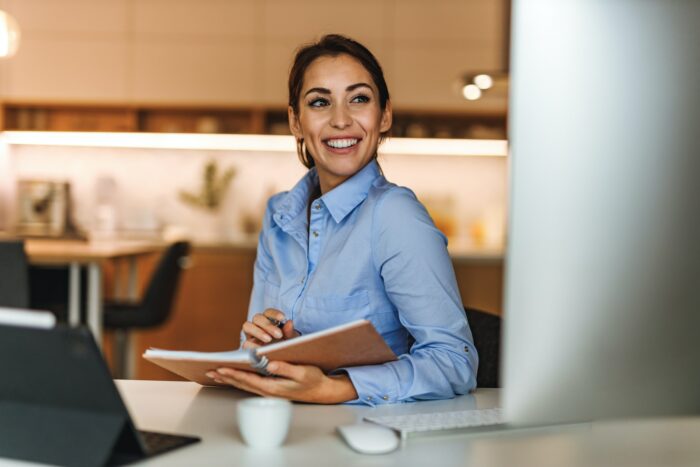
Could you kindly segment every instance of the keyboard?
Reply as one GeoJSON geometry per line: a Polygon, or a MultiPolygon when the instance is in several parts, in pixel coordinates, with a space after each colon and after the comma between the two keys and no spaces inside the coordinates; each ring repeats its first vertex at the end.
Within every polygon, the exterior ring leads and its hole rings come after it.
{"type": "Polygon", "coordinates": [[[200,441],[200,438],[191,436],[177,435],[155,432],[138,430],[139,436],[145,448],[145,452],[129,443],[129,446],[124,446],[120,449],[115,449],[107,463],[110,466],[118,466],[127,465],[145,460],[151,457],[200,441]]]}
{"type": "Polygon", "coordinates": [[[198,442],[200,438],[180,435],[175,435],[163,433],[146,431],[139,431],[141,437],[146,447],[148,456],[153,456],[159,454],[187,445],[198,442]]]}
{"type": "Polygon", "coordinates": [[[404,438],[411,434],[453,431],[484,431],[490,429],[498,429],[505,426],[502,408],[491,408],[489,409],[478,409],[454,411],[380,416],[367,416],[363,418],[371,422],[394,429],[404,438]]]}

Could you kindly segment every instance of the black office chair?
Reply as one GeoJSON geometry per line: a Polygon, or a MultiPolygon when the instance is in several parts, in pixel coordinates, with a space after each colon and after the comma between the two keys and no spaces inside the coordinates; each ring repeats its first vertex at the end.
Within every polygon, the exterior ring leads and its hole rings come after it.
{"type": "MultiPolygon", "coordinates": [[[[68,319],[69,272],[69,268],[65,266],[41,265],[29,265],[29,288],[30,292],[29,305],[30,309],[45,310],[53,312],[58,322],[67,323],[68,319]]],[[[81,283],[80,290],[84,293],[87,289],[84,271],[81,271],[81,283]]],[[[80,302],[84,303],[85,298],[83,297],[80,302]]]]}
{"type": "Polygon", "coordinates": [[[20,240],[18,241],[0,241],[0,306],[4,307],[21,308],[29,308],[29,269],[27,257],[24,248],[24,242],[20,240]]]}
{"type": "Polygon", "coordinates": [[[147,286],[141,301],[137,303],[120,301],[109,301],[104,304],[104,329],[114,330],[114,347],[115,377],[121,378],[126,376],[127,351],[128,347],[128,331],[135,329],[144,329],[156,327],[166,322],[170,315],[182,270],[187,264],[190,247],[189,243],[182,241],[171,244],[163,254],[147,286]]]}
{"type": "Polygon", "coordinates": [[[471,308],[465,307],[465,311],[473,336],[475,346],[479,355],[479,367],[477,373],[477,387],[488,388],[494,388],[499,387],[500,357],[501,327],[501,317],[493,314],[471,308]]]}

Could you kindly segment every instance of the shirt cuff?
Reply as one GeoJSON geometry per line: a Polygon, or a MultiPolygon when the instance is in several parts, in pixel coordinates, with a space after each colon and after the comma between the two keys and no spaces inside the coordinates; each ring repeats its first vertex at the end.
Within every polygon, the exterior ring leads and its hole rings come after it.
{"type": "Polygon", "coordinates": [[[386,365],[370,365],[339,369],[332,373],[346,373],[353,384],[358,395],[357,399],[345,403],[350,404],[364,404],[373,407],[377,405],[394,403],[398,402],[398,381],[395,373],[393,369],[386,365]]]}

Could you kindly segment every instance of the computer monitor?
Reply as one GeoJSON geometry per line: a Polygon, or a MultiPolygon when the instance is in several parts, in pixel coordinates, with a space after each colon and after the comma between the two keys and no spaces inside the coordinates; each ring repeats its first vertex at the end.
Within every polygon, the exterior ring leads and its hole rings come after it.
{"type": "Polygon", "coordinates": [[[515,425],[562,423],[608,418],[700,413],[700,111],[700,61],[697,47],[700,1],[575,0],[514,1],[511,66],[510,147],[511,200],[505,283],[503,403],[506,420],[515,425]]]}

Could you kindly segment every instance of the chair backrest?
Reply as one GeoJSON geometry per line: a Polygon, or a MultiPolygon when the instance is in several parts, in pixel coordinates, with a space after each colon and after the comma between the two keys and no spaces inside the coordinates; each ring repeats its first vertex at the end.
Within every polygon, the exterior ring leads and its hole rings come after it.
{"type": "Polygon", "coordinates": [[[474,339],[474,344],[477,350],[479,357],[479,367],[477,373],[477,387],[499,387],[500,358],[501,336],[501,317],[487,312],[465,307],[465,311],[474,339]]]}
{"type": "Polygon", "coordinates": [[[141,305],[144,312],[149,314],[146,326],[154,326],[159,325],[166,321],[170,314],[184,264],[191,247],[188,242],[180,241],[172,244],[165,250],[155,270],[145,291],[141,305]]]}
{"type": "Polygon", "coordinates": [[[29,308],[29,289],[28,262],[24,247],[24,241],[0,241],[0,306],[18,308],[29,308]]]}

